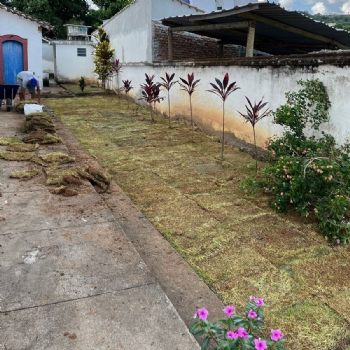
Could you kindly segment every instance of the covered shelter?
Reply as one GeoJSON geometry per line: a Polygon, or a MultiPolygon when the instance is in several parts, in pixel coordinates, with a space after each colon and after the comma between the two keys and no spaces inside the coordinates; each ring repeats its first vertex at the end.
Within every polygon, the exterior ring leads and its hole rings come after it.
{"type": "Polygon", "coordinates": [[[246,46],[246,57],[252,57],[255,49],[271,55],[281,55],[304,54],[316,51],[325,50],[350,49],[350,34],[347,30],[333,28],[322,22],[316,21],[296,11],[288,11],[274,3],[260,2],[225,10],[204,14],[170,17],[162,20],[162,24],[168,27],[168,60],[173,61],[173,33],[185,31],[217,39],[220,46],[220,53],[222,53],[225,45],[231,44],[246,46]]]}

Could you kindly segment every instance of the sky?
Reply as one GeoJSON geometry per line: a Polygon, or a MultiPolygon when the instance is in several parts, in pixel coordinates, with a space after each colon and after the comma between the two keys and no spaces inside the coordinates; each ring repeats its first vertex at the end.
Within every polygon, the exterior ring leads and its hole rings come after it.
{"type": "Polygon", "coordinates": [[[331,14],[335,13],[340,14],[350,14],[350,0],[326,0],[322,1],[308,0],[279,0],[280,5],[288,10],[308,11],[309,13],[314,14],[320,13],[321,14],[331,14]]]}
{"type": "MultiPolygon", "coordinates": [[[[270,2],[274,2],[278,3],[283,7],[288,10],[307,11],[312,14],[318,14],[316,13],[325,14],[350,14],[350,0],[269,0],[270,2]]],[[[190,0],[190,3],[203,9],[207,11],[213,11],[215,8],[215,0],[194,0],[190,0]]],[[[222,3],[224,9],[232,8],[233,4],[238,5],[244,5],[250,3],[258,2],[258,0],[216,0],[218,2],[222,3]]]]}

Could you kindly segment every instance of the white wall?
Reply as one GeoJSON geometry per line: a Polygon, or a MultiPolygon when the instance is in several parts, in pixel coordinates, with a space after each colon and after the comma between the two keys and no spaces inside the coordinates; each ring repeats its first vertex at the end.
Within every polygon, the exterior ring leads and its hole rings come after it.
{"type": "Polygon", "coordinates": [[[104,24],[104,28],[109,36],[110,42],[115,51],[115,58],[120,60],[123,63],[132,63],[152,62],[152,20],[160,20],[167,17],[203,13],[194,8],[176,0],[139,0],[127,7],[104,24]]]}
{"type": "Polygon", "coordinates": [[[196,9],[188,5],[177,0],[152,0],[152,20],[156,20],[158,21],[171,16],[179,16],[195,14],[202,14],[203,12],[196,9]]]}
{"type": "Polygon", "coordinates": [[[25,19],[16,15],[0,9],[0,36],[11,34],[16,35],[28,40],[28,70],[34,72],[39,79],[41,88],[42,86],[42,80],[43,76],[42,71],[42,38],[41,27],[39,27],[38,23],[25,19]]]}
{"type": "Polygon", "coordinates": [[[123,10],[107,22],[104,26],[112,46],[115,50],[115,58],[120,60],[122,63],[131,62],[151,62],[152,58],[152,37],[151,14],[151,0],[139,0],[134,3],[123,10]]]}
{"type": "Polygon", "coordinates": [[[54,73],[54,49],[53,45],[51,45],[45,42],[43,42],[42,47],[42,51],[43,69],[43,73],[46,77],[50,73],[54,73]]]}
{"type": "MultiPolygon", "coordinates": [[[[209,12],[216,11],[215,0],[190,0],[190,4],[199,8],[207,12],[209,12]]],[[[223,9],[230,9],[238,5],[242,5],[241,2],[245,2],[248,4],[249,2],[253,2],[255,1],[243,0],[223,0],[223,9]]]]}
{"type": "MultiPolygon", "coordinates": [[[[245,112],[245,95],[253,102],[258,101],[264,96],[264,101],[269,102],[270,109],[274,110],[281,105],[286,103],[285,92],[296,90],[300,88],[296,82],[301,79],[307,79],[318,78],[325,84],[332,103],[330,111],[331,119],[322,130],[333,135],[339,144],[345,143],[350,136],[350,123],[348,122],[350,106],[350,100],[347,95],[347,90],[343,88],[350,85],[350,67],[347,66],[343,68],[331,65],[323,65],[318,67],[317,72],[300,67],[292,70],[288,67],[267,67],[258,69],[244,66],[210,66],[196,67],[189,65],[178,64],[173,66],[164,66],[160,65],[150,66],[126,66],[119,79],[130,79],[134,88],[129,95],[135,98],[136,104],[141,102],[137,100],[141,95],[140,84],[144,82],[144,72],[156,76],[156,81],[160,80],[159,76],[164,76],[165,72],[176,73],[176,78],[186,78],[187,74],[194,72],[195,79],[201,79],[199,86],[192,96],[193,110],[193,118],[198,125],[208,132],[220,138],[222,127],[222,103],[219,97],[206,91],[211,88],[209,82],[215,82],[215,78],[223,79],[225,73],[229,72],[231,82],[235,81],[241,89],[234,92],[230,95],[225,105],[225,121],[226,139],[229,143],[233,135],[249,143],[253,142],[252,128],[250,124],[246,124],[237,111],[245,112]]],[[[178,84],[171,91],[172,116],[189,116],[189,98],[187,93],[181,90],[178,84]]],[[[264,139],[283,132],[281,127],[272,123],[272,117],[267,117],[257,124],[256,128],[258,145],[263,146],[264,139]]],[[[158,110],[167,114],[167,104],[166,100],[160,104],[155,104],[158,110]]],[[[167,96],[165,91],[162,96],[167,96]]]]}
{"type": "Polygon", "coordinates": [[[93,49],[92,43],[87,41],[53,41],[54,48],[55,62],[55,79],[59,82],[66,82],[79,80],[82,76],[86,79],[95,80],[95,75],[93,72],[95,68],[93,61],[92,53],[93,49]],[[77,56],[77,48],[86,48],[86,56],[84,57],[77,56]]]}

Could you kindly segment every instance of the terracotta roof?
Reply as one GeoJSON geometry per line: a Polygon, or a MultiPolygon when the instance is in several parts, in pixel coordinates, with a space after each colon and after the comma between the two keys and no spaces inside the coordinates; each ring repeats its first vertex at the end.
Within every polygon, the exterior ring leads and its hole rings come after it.
{"type": "Polygon", "coordinates": [[[47,22],[39,20],[31,16],[19,11],[12,8],[6,6],[0,3],[0,11],[1,9],[16,15],[23,18],[37,23],[42,27],[50,31],[54,29],[54,26],[47,22]]]}

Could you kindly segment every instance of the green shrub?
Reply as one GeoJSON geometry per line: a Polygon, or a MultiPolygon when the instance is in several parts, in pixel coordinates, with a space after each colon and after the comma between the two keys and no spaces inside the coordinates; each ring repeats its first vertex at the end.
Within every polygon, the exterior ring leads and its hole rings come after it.
{"type": "Polygon", "coordinates": [[[322,82],[317,79],[297,82],[303,87],[298,92],[286,93],[287,103],[273,112],[274,122],[286,128],[283,136],[267,140],[266,147],[272,154],[272,160],[264,171],[265,178],[260,184],[265,190],[271,194],[271,207],[278,212],[285,212],[293,206],[301,216],[315,215],[318,219],[320,229],[327,239],[337,243],[350,241],[350,190],[349,186],[350,170],[349,143],[339,147],[332,136],[323,132],[321,137],[307,136],[305,130],[318,130],[321,125],[329,119],[328,111],[330,103],[326,90],[322,82]]]}

